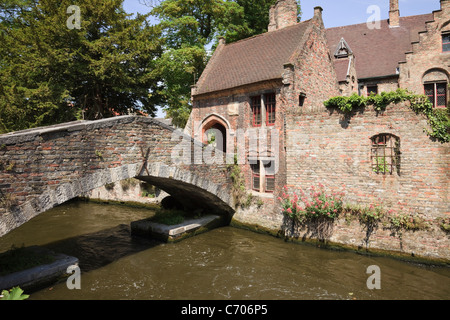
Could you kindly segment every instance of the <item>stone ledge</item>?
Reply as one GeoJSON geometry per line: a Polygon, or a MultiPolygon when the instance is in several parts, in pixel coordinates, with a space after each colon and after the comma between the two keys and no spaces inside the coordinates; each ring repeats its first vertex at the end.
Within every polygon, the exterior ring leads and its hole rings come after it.
{"type": "Polygon", "coordinates": [[[78,265],[79,260],[74,257],[68,256],[64,254],[58,254],[44,248],[38,247],[29,247],[28,249],[54,255],[55,260],[53,263],[44,265],[37,266],[33,268],[17,272],[4,276],[0,276],[0,291],[10,289],[17,286],[24,290],[32,290],[49,284],[55,281],[66,273],[69,266],[78,265]]]}
{"type": "Polygon", "coordinates": [[[183,223],[171,226],[154,222],[147,219],[131,222],[131,230],[132,234],[142,236],[150,237],[169,242],[176,242],[191,236],[199,234],[221,226],[225,225],[223,217],[216,215],[210,215],[197,219],[186,219],[183,223]]]}

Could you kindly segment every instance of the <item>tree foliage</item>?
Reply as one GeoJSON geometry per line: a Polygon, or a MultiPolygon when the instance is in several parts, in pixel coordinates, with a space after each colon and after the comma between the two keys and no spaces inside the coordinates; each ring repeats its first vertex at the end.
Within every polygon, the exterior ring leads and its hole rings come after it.
{"type": "Polygon", "coordinates": [[[73,120],[83,113],[86,119],[96,119],[124,113],[129,109],[140,110],[153,114],[159,101],[156,95],[159,78],[153,78],[154,61],[162,52],[159,29],[148,25],[147,16],[139,15],[133,19],[122,9],[122,0],[103,1],[99,0],[64,0],[60,1],[44,0],[9,0],[0,6],[0,131],[5,132],[73,120]],[[81,29],[69,29],[66,22],[70,16],[66,9],[71,5],[77,5],[81,10],[81,29]]]}
{"type": "Polygon", "coordinates": [[[177,126],[184,127],[191,111],[191,87],[201,75],[221,36],[225,37],[228,43],[266,32],[269,21],[269,8],[277,0],[167,0],[161,1],[139,0],[153,5],[150,14],[132,16],[126,13],[122,6],[123,0],[2,0],[0,4],[0,133],[53,124],[82,118],[95,119],[126,113],[130,110],[142,111],[154,116],[157,106],[161,106],[177,126]],[[81,28],[69,29],[66,23],[70,16],[66,9],[72,5],[78,6],[81,11],[81,28]],[[154,26],[150,24],[150,16],[156,17],[160,22],[154,26]]]}
{"type": "MultiPolygon", "coordinates": [[[[269,21],[269,9],[277,0],[262,0],[258,1],[248,0],[166,0],[153,7],[152,14],[160,21],[159,25],[163,31],[164,41],[164,53],[158,62],[155,73],[162,76],[164,85],[160,93],[165,98],[164,105],[167,116],[173,118],[175,125],[183,127],[189,117],[191,108],[190,99],[191,88],[203,71],[218,42],[218,37],[224,37],[228,43],[266,32],[269,21]]],[[[148,5],[154,1],[147,1],[148,5]]]]}

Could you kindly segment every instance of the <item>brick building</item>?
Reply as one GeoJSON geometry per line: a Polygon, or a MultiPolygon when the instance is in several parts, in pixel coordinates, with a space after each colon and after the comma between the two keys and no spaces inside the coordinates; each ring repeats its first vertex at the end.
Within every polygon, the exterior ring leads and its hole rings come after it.
{"type": "Polygon", "coordinates": [[[450,60],[450,2],[446,0],[441,1],[441,10],[421,15],[400,17],[399,0],[390,0],[389,20],[378,21],[378,25],[368,26],[367,23],[326,29],[329,47],[332,54],[342,94],[349,95],[354,92],[363,95],[395,90],[400,87],[419,93],[426,93],[437,107],[445,107],[448,99],[448,91],[450,60]]]}
{"type": "Polygon", "coordinates": [[[262,199],[265,205],[258,211],[264,221],[280,221],[280,212],[276,198],[282,191],[283,186],[307,188],[319,181],[331,188],[338,188],[344,184],[347,189],[347,201],[372,203],[379,201],[392,208],[406,206],[420,212],[436,216],[449,215],[449,146],[431,140],[422,130],[428,125],[424,117],[417,115],[404,105],[390,106],[381,114],[367,109],[355,114],[350,121],[326,109],[322,103],[333,96],[350,94],[354,92],[364,95],[403,88],[428,95],[436,107],[445,107],[447,103],[450,63],[450,0],[440,0],[441,10],[424,15],[401,17],[397,0],[390,0],[390,19],[379,21],[379,28],[369,28],[367,24],[362,24],[326,29],[322,17],[322,7],[314,7],[314,16],[309,20],[297,23],[296,0],[279,0],[270,10],[269,32],[229,44],[222,39],[198,82],[192,88],[193,109],[185,130],[197,138],[209,143],[211,135],[224,137],[213,141],[219,149],[233,154],[243,143],[245,152],[239,155],[248,190],[262,199]],[[249,148],[249,134],[242,139],[242,133],[256,128],[268,135],[264,129],[275,129],[278,133],[278,144],[273,143],[273,136],[267,137],[268,145],[267,150],[249,148]],[[381,174],[373,169],[373,147],[380,144],[389,152],[390,169],[381,174]],[[394,167],[393,157],[399,160],[394,167]]]}

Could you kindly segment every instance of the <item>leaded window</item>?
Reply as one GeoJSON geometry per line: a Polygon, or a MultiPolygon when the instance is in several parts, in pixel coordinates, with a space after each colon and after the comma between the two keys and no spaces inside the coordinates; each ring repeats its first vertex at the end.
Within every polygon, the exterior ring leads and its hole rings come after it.
{"type": "Polygon", "coordinates": [[[447,33],[442,35],[442,51],[445,52],[449,52],[450,50],[450,33],[447,33]]]}
{"type": "Polygon", "coordinates": [[[433,107],[444,107],[445,109],[447,102],[447,83],[445,82],[439,82],[435,83],[430,83],[424,84],[424,88],[425,94],[433,105],[433,107]]]}

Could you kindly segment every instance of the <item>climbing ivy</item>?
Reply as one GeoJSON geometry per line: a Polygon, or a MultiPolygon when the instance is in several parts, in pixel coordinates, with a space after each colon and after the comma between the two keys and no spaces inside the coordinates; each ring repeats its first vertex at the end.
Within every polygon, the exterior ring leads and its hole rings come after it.
{"type": "Polygon", "coordinates": [[[372,94],[367,97],[360,96],[355,93],[347,97],[341,96],[333,97],[324,102],[325,107],[330,108],[337,109],[347,115],[359,108],[371,105],[378,112],[384,111],[388,105],[395,104],[406,101],[410,101],[410,108],[418,114],[423,114],[427,117],[431,130],[425,129],[426,133],[432,138],[436,139],[442,143],[446,143],[450,142],[450,110],[448,107],[444,109],[435,109],[427,96],[414,94],[405,89],[398,89],[395,91],[387,92],[383,92],[379,94],[372,94]]]}

